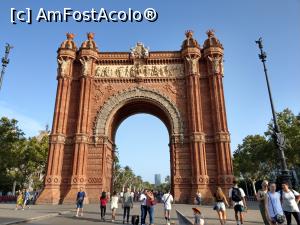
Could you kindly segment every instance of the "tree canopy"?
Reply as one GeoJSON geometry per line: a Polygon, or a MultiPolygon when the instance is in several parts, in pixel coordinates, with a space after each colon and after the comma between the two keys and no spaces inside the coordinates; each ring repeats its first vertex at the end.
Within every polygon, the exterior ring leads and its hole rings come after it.
{"type": "Polygon", "coordinates": [[[14,119],[10,119],[6,117],[2,117],[0,120],[0,190],[5,191],[11,191],[14,182],[16,182],[19,188],[27,186],[32,182],[33,188],[40,188],[42,184],[42,177],[45,171],[48,149],[48,135],[45,135],[39,138],[35,137],[30,138],[26,138],[22,130],[17,125],[18,121],[14,119]]]}
{"type": "MultiPolygon", "coordinates": [[[[274,142],[273,121],[272,121],[267,125],[267,129],[264,135],[249,135],[244,138],[242,143],[238,145],[233,154],[233,162],[235,175],[238,177],[242,176],[242,177],[251,181],[254,188],[254,183],[259,180],[266,179],[272,179],[279,167],[279,163],[278,150],[274,142]]],[[[295,168],[300,168],[300,114],[296,116],[291,110],[286,109],[277,114],[278,123],[282,132],[286,139],[286,145],[285,154],[288,166],[290,169],[295,168]]]]}

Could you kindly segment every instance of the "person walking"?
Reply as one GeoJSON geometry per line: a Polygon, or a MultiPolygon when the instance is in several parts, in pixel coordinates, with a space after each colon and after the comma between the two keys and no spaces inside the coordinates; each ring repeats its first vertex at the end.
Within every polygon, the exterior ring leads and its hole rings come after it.
{"type": "Polygon", "coordinates": [[[226,223],[227,218],[226,211],[226,206],[229,207],[229,205],[226,197],[221,188],[222,187],[217,187],[217,189],[215,193],[214,194],[215,202],[214,211],[215,209],[217,213],[220,221],[221,225],[225,225],[226,223]]]}
{"type": "Polygon", "coordinates": [[[85,192],[84,192],[82,187],[80,187],[80,189],[78,193],[77,194],[76,201],[77,209],[76,213],[76,217],[78,217],[80,212],[81,212],[80,216],[83,216],[83,207],[84,199],[86,195],[85,192]]]}
{"type": "Polygon", "coordinates": [[[148,191],[146,195],[147,197],[146,203],[147,205],[147,210],[149,215],[149,219],[150,225],[153,225],[154,223],[154,208],[156,203],[154,195],[152,191],[148,191]]]}
{"type": "Polygon", "coordinates": [[[112,221],[113,223],[116,219],[116,211],[118,208],[119,197],[118,196],[116,191],[114,191],[112,196],[111,199],[111,205],[112,217],[112,221]]]}
{"type": "Polygon", "coordinates": [[[26,190],[25,188],[24,192],[24,196],[23,209],[25,209],[25,207],[30,208],[29,204],[30,200],[30,194],[27,188],[26,190]]]}
{"type": "Polygon", "coordinates": [[[260,211],[264,224],[265,225],[269,225],[269,222],[266,216],[265,209],[265,199],[267,195],[268,191],[268,181],[266,180],[265,179],[262,183],[262,189],[260,189],[257,193],[256,197],[258,202],[259,202],[259,207],[260,211]]]}
{"type": "Polygon", "coordinates": [[[22,210],[23,208],[23,194],[21,190],[19,190],[17,198],[17,201],[15,210],[18,210],[19,208],[20,206],[22,210]]]}
{"type": "Polygon", "coordinates": [[[141,203],[141,225],[145,225],[145,222],[147,214],[147,190],[145,189],[141,194],[139,198],[139,200],[141,203]]]}
{"type": "Polygon", "coordinates": [[[247,209],[245,198],[245,194],[243,189],[239,187],[238,188],[238,184],[236,180],[233,181],[233,186],[229,191],[230,205],[234,207],[235,217],[237,225],[240,225],[244,223],[244,211],[248,210],[247,209]]]}
{"type": "Polygon", "coordinates": [[[100,200],[100,204],[101,220],[104,221],[105,221],[106,209],[108,198],[107,199],[107,194],[106,192],[102,192],[101,195],[100,200]]]}
{"type": "Polygon", "coordinates": [[[196,204],[199,205],[201,205],[202,199],[202,195],[199,189],[196,194],[195,201],[196,199],[196,204]]]}
{"type": "Polygon", "coordinates": [[[123,213],[123,225],[125,222],[125,218],[128,224],[129,223],[130,211],[130,210],[133,206],[133,200],[130,190],[130,188],[127,188],[127,192],[123,194],[123,201],[122,206],[124,210],[123,213]]]}
{"type": "Polygon", "coordinates": [[[294,190],[289,188],[289,184],[287,183],[283,183],[282,185],[282,189],[280,192],[280,194],[282,205],[283,210],[287,221],[287,225],[291,225],[291,216],[293,215],[294,218],[297,224],[298,225],[300,225],[300,213],[298,205],[300,198],[300,194],[294,190]]]}
{"type": "Polygon", "coordinates": [[[265,199],[265,206],[266,216],[269,222],[269,224],[274,225],[279,225],[284,224],[285,218],[283,210],[281,205],[280,194],[281,193],[276,192],[276,185],[275,183],[271,183],[269,187],[271,189],[270,190],[267,194],[266,198],[265,199]]]}
{"type": "Polygon", "coordinates": [[[170,216],[172,207],[173,197],[169,190],[168,192],[163,195],[161,199],[164,206],[164,214],[166,222],[166,225],[170,225],[170,216]]]}

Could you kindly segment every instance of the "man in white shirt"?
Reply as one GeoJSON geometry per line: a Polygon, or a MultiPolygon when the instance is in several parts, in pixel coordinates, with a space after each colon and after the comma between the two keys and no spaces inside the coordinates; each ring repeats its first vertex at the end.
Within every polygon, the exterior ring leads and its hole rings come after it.
{"type": "Polygon", "coordinates": [[[145,222],[147,214],[147,197],[146,195],[147,191],[145,188],[144,192],[142,192],[139,198],[139,200],[141,203],[141,224],[144,225],[145,225],[145,222]]]}
{"type": "Polygon", "coordinates": [[[166,224],[169,225],[170,223],[170,215],[172,207],[173,197],[170,192],[169,190],[168,192],[163,195],[162,199],[163,205],[164,203],[164,208],[165,216],[166,224]]]}
{"type": "Polygon", "coordinates": [[[246,211],[247,208],[245,198],[245,194],[243,189],[239,187],[236,180],[233,181],[233,186],[229,191],[230,205],[234,207],[235,214],[235,218],[237,223],[237,225],[243,224],[244,220],[244,216],[243,212],[246,211]]]}

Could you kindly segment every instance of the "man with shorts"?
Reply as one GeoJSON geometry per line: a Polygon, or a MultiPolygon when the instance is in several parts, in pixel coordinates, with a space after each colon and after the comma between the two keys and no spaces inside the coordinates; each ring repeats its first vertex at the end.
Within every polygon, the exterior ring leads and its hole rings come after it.
{"type": "Polygon", "coordinates": [[[80,210],[81,212],[81,216],[83,216],[83,204],[85,196],[85,192],[84,192],[82,187],[80,187],[80,191],[77,194],[76,202],[77,208],[77,210],[76,217],[80,216],[79,215],[80,210]]]}
{"type": "Polygon", "coordinates": [[[170,225],[170,216],[172,205],[171,205],[173,201],[173,197],[170,192],[169,190],[168,192],[163,195],[162,199],[161,199],[164,205],[164,211],[165,215],[166,225],[170,225]]]}
{"type": "Polygon", "coordinates": [[[245,194],[243,189],[239,187],[236,180],[233,181],[233,186],[229,191],[230,205],[234,207],[235,215],[235,217],[237,225],[242,225],[244,221],[244,210],[245,212],[247,208],[245,198],[245,194]]]}

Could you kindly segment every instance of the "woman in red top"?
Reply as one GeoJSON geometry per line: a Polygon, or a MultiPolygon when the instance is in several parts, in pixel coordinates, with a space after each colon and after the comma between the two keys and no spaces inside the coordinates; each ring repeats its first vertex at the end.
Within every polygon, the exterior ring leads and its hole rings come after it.
{"type": "Polygon", "coordinates": [[[107,198],[106,192],[102,192],[100,199],[100,206],[101,216],[101,220],[105,221],[106,208],[107,202],[108,201],[107,198]]]}

